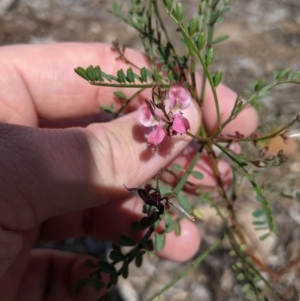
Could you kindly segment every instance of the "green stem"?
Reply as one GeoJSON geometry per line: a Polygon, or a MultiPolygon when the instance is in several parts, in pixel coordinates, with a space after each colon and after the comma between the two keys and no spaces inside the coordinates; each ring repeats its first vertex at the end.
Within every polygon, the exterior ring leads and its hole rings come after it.
{"type": "Polygon", "coordinates": [[[186,30],[182,24],[183,23],[179,23],[172,13],[168,12],[168,13],[171,18],[178,26],[184,38],[188,48],[191,55],[195,55],[196,59],[197,58],[201,65],[203,69],[203,73],[206,77],[210,85],[212,92],[216,110],[217,119],[218,127],[221,125],[221,121],[220,112],[216,90],[214,86],[212,78],[209,72],[205,62],[200,54],[198,50],[191,40],[186,30]]]}
{"type": "Polygon", "coordinates": [[[198,99],[197,90],[196,81],[195,66],[196,68],[195,56],[193,55],[191,55],[190,60],[191,63],[190,66],[191,86],[191,92],[192,96],[196,101],[200,106],[200,99],[198,99]]]}
{"type": "MultiPolygon", "coordinates": [[[[296,84],[300,85],[300,81],[294,80],[285,80],[287,81],[278,82],[276,81],[269,84],[264,87],[258,92],[253,93],[243,104],[236,112],[234,112],[235,108],[235,107],[233,109],[229,117],[222,125],[218,130],[211,138],[214,138],[219,135],[226,125],[236,118],[240,113],[242,111],[257,97],[261,94],[262,94],[271,89],[277,86],[285,84],[296,84]]],[[[247,139],[243,139],[242,141],[255,141],[264,140],[260,138],[254,140],[251,138],[247,139]]],[[[242,100],[242,95],[238,95],[235,104],[236,105],[239,100],[242,100]]],[[[264,138],[267,139],[269,138],[264,138]]]]}
{"type": "MultiPolygon", "coordinates": [[[[236,253],[239,258],[243,261],[244,265],[249,266],[261,279],[264,283],[271,291],[276,301],[280,301],[280,299],[277,293],[273,287],[271,285],[264,277],[255,267],[255,266],[248,261],[247,260],[246,256],[249,254],[245,253],[245,255],[241,250],[240,245],[236,240],[233,232],[229,230],[228,233],[228,237],[232,247],[236,253]]],[[[252,283],[252,285],[256,290],[256,287],[254,283],[252,283]]]]}
{"type": "Polygon", "coordinates": [[[299,122],[298,118],[295,118],[295,119],[275,132],[265,136],[256,138],[244,138],[240,141],[244,141],[246,142],[250,141],[255,142],[270,139],[275,137],[286,130],[292,126],[297,122],[299,122]]]}
{"type": "Polygon", "coordinates": [[[153,44],[152,24],[152,1],[154,0],[148,0],[147,18],[148,28],[148,32],[149,50],[149,58],[150,62],[153,62],[153,44]]]}
{"type": "MultiPolygon", "coordinates": [[[[213,12],[215,10],[211,9],[210,14],[209,21],[207,25],[207,35],[206,46],[207,44],[206,51],[208,51],[211,47],[212,49],[212,44],[214,32],[213,12]]],[[[202,77],[202,82],[200,100],[200,104],[202,105],[204,101],[205,97],[206,79],[206,74],[204,73],[202,77]]],[[[219,128],[219,125],[218,126],[219,128]]]]}
{"type": "Polygon", "coordinates": [[[171,42],[167,31],[164,25],[164,23],[161,18],[158,8],[157,4],[157,0],[153,0],[154,10],[156,16],[160,26],[164,34],[167,41],[170,45],[173,51],[175,52],[175,50],[171,42]]]}
{"type": "Polygon", "coordinates": [[[89,81],[89,82],[91,85],[100,86],[116,88],[143,88],[141,89],[151,88],[153,87],[155,83],[147,84],[128,84],[112,83],[94,82],[89,81]]]}
{"type": "Polygon", "coordinates": [[[120,108],[114,115],[114,118],[117,118],[119,115],[130,102],[135,98],[143,91],[146,89],[144,88],[143,88],[139,90],[133,94],[130,98],[126,99],[126,100],[122,106],[120,108]]]}
{"type": "Polygon", "coordinates": [[[170,288],[173,287],[176,283],[182,279],[203,262],[219,245],[222,241],[224,239],[225,235],[216,240],[213,244],[211,244],[207,250],[200,255],[190,264],[187,267],[182,273],[171,281],[165,286],[160,290],[148,299],[147,301],[151,301],[155,299],[155,298],[159,296],[170,288]]]}
{"type": "Polygon", "coordinates": [[[247,179],[252,186],[255,192],[256,192],[257,198],[261,203],[267,219],[268,227],[270,231],[275,233],[276,231],[276,227],[274,218],[272,212],[272,208],[271,206],[264,196],[259,186],[245,168],[243,164],[243,162],[239,162],[230,152],[226,148],[221,145],[217,143],[215,145],[224,153],[230,158],[237,169],[240,170],[247,179]]]}
{"type": "Polygon", "coordinates": [[[198,152],[195,154],[187,169],[183,175],[182,176],[180,180],[177,184],[175,188],[173,189],[173,193],[177,195],[178,194],[179,194],[186,182],[193,169],[200,158],[201,157],[204,146],[205,145],[201,145],[199,148],[198,152]]]}

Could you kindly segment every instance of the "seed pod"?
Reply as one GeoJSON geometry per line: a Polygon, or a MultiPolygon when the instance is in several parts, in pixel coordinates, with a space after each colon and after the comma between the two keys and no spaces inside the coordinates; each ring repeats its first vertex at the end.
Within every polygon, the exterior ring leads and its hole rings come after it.
{"type": "Polygon", "coordinates": [[[213,48],[209,48],[205,55],[205,57],[206,65],[208,66],[212,64],[214,57],[214,52],[213,48]]]}
{"type": "Polygon", "coordinates": [[[259,168],[262,168],[267,167],[267,163],[265,161],[259,160],[253,160],[255,161],[250,161],[250,163],[251,163],[255,166],[259,168]]]}
{"type": "Polygon", "coordinates": [[[264,157],[268,150],[268,146],[267,146],[263,147],[263,148],[259,150],[258,157],[260,158],[264,157]]]}

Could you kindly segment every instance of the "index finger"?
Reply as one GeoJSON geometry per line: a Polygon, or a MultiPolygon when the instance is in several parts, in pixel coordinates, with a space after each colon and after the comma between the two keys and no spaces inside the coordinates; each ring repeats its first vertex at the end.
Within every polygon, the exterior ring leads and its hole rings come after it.
{"type": "MultiPolygon", "coordinates": [[[[60,43],[58,44],[28,45],[7,46],[0,48],[0,79],[0,118],[1,122],[5,122],[33,126],[37,126],[39,118],[50,120],[62,120],[94,115],[100,112],[100,105],[117,104],[118,100],[113,93],[116,89],[104,87],[96,87],[89,84],[74,72],[74,68],[79,66],[86,67],[90,65],[100,65],[103,71],[109,74],[115,74],[119,68],[127,69],[129,65],[120,60],[116,60],[118,54],[111,51],[111,46],[104,44],[60,43]]],[[[125,56],[141,67],[147,65],[147,58],[141,53],[128,49],[125,56]]],[[[145,91],[141,97],[145,98],[150,91],[145,91]]],[[[135,93],[131,89],[130,93],[135,93]]]]}

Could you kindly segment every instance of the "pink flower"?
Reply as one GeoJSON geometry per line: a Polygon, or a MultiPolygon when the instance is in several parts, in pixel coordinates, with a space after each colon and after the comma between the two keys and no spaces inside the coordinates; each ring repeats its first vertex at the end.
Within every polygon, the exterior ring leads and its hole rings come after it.
{"type": "Polygon", "coordinates": [[[146,100],[145,101],[138,109],[138,118],[140,123],[146,127],[154,126],[155,125],[159,122],[160,118],[156,115],[155,110],[150,102],[151,101],[146,100]]]}
{"type": "Polygon", "coordinates": [[[148,139],[148,143],[150,144],[157,145],[161,143],[165,137],[166,133],[163,128],[163,122],[160,121],[157,125],[155,129],[149,134],[148,139]]]}
{"type": "Polygon", "coordinates": [[[169,88],[167,95],[159,95],[152,91],[152,101],[146,99],[144,103],[141,104],[138,110],[138,117],[141,124],[146,127],[154,127],[148,138],[148,143],[156,146],[162,142],[166,135],[170,137],[179,134],[185,134],[190,128],[189,122],[183,115],[181,111],[189,107],[191,100],[191,94],[187,88],[180,84],[172,84],[169,88]],[[167,112],[165,105],[165,101],[169,101],[169,112],[167,112]],[[156,109],[161,111],[160,116],[156,113],[156,109]],[[155,98],[159,97],[159,103],[155,102],[155,98]]]}
{"type": "Polygon", "coordinates": [[[172,126],[172,129],[176,132],[180,134],[185,134],[187,130],[191,129],[190,128],[190,125],[188,120],[183,116],[181,112],[177,113],[173,113],[173,118],[174,118],[172,126]]]}
{"type": "Polygon", "coordinates": [[[175,112],[183,110],[189,107],[191,102],[191,95],[189,91],[186,87],[181,84],[174,84],[170,86],[167,96],[168,101],[169,100],[169,110],[175,112]]]}

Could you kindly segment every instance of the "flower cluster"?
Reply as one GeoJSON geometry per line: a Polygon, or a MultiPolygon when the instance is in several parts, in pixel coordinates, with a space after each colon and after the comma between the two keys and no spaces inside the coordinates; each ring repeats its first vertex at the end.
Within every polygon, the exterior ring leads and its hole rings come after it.
{"type": "Polygon", "coordinates": [[[172,84],[166,93],[164,86],[160,85],[154,87],[152,91],[152,100],[146,100],[139,108],[139,120],[142,125],[146,127],[154,127],[148,138],[148,144],[158,145],[162,142],[166,135],[170,137],[179,134],[185,134],[190,128],[189,122],[183,115],[182,111],[189,107],[191,102],[191,95],[188,89],[184,86],[180,84],[172,84]],[[169,107],[169,112],[166,111],[166,102],[169,107]],[[157,112],[159,109],[161,113],[157,112]]]}

